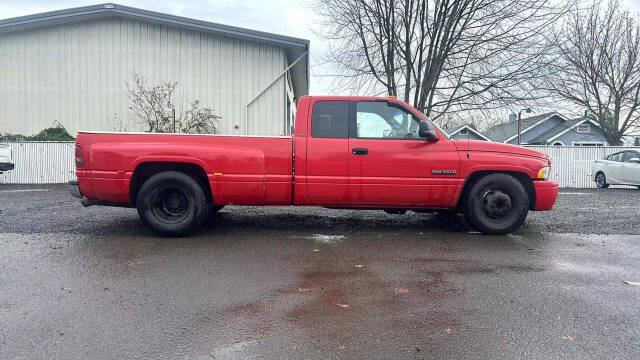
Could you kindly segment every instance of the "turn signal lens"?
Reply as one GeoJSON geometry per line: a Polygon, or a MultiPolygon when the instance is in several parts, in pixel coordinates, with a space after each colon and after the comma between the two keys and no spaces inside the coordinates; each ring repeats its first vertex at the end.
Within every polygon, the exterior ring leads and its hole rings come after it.
{"type": "Polygon", "coordinates": [[[547,180],[549,176],[550,171],[550,167],[547,166],[540,169],[537,176],[537,179],[543,180],[547,180]]]}

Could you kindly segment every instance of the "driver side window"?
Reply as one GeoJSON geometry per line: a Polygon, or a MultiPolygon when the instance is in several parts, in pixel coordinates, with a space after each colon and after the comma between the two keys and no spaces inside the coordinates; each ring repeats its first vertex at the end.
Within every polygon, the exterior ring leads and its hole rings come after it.
{"type": "Polygon", "coordinates": [[[410,113],[400,108],[394,107],[383,101],[377,101],[371,102],[363,101],[356,104],[356,138],[383,139],[419,139],[418,133],[419,123],[419,119],[415,117],[410,113]]]}

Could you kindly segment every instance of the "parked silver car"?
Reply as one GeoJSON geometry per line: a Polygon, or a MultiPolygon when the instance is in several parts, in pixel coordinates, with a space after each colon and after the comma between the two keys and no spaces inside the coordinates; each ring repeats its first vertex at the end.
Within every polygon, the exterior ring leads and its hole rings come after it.
{"type": "Polygon", "coordinates": [[[593,166],[593,178],[599,188],[607,188],[611,185],[636,185],[640,190],[640,152],[635,150],[627,150],[612,154],[600,160],[596,160],[593,166]]]}
{"type": "Polygon", "coordinates": [[[9,145],[4,144],[0,144],[0,173],[14,169],[14,167],[12,151],[9,145]]]}

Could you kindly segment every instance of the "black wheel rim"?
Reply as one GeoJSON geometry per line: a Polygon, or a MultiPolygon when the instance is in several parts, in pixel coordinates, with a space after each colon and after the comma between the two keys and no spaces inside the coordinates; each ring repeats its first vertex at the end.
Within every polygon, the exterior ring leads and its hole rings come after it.
{"type": "Polygon", "coordinates": [[[596,178],[596,182],[598,186],[599,187],[603,187],[605,184],[605,180],[604,175],[600,174],[598,174],[596,178]]]}
{"type": "Polygon", "coordinates": [[[513,206],[511,196],[505,191],[501,189],[489,189],[482,195],[483,205],[482,210],[489,219],[496,221],[501,221],[509,217],[513,210],[513,206]]]}
{"type": "Polygon", "coordinates": [[[172,187],[168,187],[158,190],[153,199],[152,211],[153,211],[157,218],[167,223],[177,223],[183,220],[189,213],[190,202],[189,197],[183,190],[172,187]]]}

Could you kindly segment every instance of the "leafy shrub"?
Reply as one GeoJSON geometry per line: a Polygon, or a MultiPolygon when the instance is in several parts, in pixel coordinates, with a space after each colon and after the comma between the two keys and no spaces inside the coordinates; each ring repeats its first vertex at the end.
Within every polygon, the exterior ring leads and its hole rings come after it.
{"type": "Polygon", "coordinates": [[[65,128],[62,125],[58,124],[52,127],[47,128],[39,132],[37,135],[27,136],[19,134],[12,134],[6,133],[0,134],[0,140],[9,141],[72,141],[76,139],[69,134],[65,128]]]}

